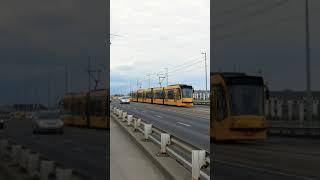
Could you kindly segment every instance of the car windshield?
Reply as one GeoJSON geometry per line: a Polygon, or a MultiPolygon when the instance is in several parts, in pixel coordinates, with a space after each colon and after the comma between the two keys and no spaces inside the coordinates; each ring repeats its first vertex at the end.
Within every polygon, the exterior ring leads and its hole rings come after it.
{"type": "Polygon", "coordinates": [[[231,98],[231,106],[232,114],[235,115],[263,115],[263,87],[258,85],[233,85],[229,87],[229,91],[231,98]]]}
{"type": "Polygon", "coordinates": [[[123,99],[129,99],[129,97],[128,96],[124,96],[124,97],[121,98],[123,99]]]}
{"type": "Polygon", "coordinates": [[[60,114],[57,112],[40,112],[35,115],[37,118],[38,119],[48,120],[52,120],[59,119],[60,118],[60,114]]]}

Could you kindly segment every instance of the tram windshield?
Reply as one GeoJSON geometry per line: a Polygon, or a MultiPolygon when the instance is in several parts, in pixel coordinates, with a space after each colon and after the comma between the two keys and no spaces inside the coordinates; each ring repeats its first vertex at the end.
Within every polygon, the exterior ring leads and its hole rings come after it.
{"type": "Polygon", "coordinates": [[[182,94],[182,98],[192,98],[193,96],[193,90],[192,86],[182,86],[181,89],[182,94]]]}
{"type": "Polygon", "coordinates": [[[263,90],[264,92],[263,86],[259,85],[251,85],[247,84],[245,85],[232,85],[228,87],[228,89],[231,99],[231,109],[232,115],[255,115],[262,116],[264,112],[263,108],[264,108],[263,104],[264,102],[263,97],[264,95],[263,90]]]}

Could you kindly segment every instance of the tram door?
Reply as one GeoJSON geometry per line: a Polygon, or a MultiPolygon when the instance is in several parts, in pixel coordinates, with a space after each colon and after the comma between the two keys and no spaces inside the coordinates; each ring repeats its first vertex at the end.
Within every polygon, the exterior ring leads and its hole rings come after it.
{"type": "Polygon", "coordinates": [[[223,132],[225,127],[227,127],[227,125],[224,120],[227,118],[227,107],[226,98],[223,87],[220,85],[216,85],[218,86],[213,86],[212,96],[212,107],[211,112],[212,110],[211,118],[212,116],[210,125],[211,129],[211,134],[212,138],[214,135],[215,137],[223,132]]]}

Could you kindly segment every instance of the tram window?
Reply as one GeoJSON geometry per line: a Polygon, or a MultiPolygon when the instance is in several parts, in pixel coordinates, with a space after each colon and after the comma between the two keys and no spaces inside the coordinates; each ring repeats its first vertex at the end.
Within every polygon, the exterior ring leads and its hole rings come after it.
{"type": "Polygon", "coordinates": [[[160,99],[164,98],[164,91],[162,89],[159,93],[159,97],[160,99]]]}
{"type": "Polygon", "coordinates": [[[150,90],[149,92],[146,93],[146,97],[148,98],[152,98],[152,94],[150,90]]]}
{"type": "Polygon", "coordinates": [[[170,99],[174,99],[174,94],[173,90],[168,90],[167,93],[167,98],[170,99]]]}

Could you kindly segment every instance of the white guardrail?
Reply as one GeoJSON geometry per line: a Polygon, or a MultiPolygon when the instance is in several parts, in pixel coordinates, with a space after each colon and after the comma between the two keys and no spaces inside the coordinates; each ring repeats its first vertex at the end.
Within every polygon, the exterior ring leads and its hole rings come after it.
{"type": "Polygon", "coordinates": [[[127,121],[127,126],[132,126],[134,131],[138,131],[144,134],[144,138],[146,141],[151,140],[156,144],[160,146],[160,153],[164,155],[168,155],[180,162],[184,164],[192,173],[192,180],[205,179],[210,179],[210,176],[206,174],[203,170],[209,167],[210,163],[210,153],[204,150],[198,148],[178,138],[173,136],[158,128],[142,120],[141,118],[130,115],[126,112],[117,107],[112,107],[111,105],[111,110],[113,114],[117,116],[117,118],[122,119],[123,122],[127,121]],[[184,157],[182,153],[189,155],[189,157],[184,157]],[[177,149],[184,151],[179,153],[180,152],[177,149]],[[158,139],[155,137],[158,136],[158,139]]]}

